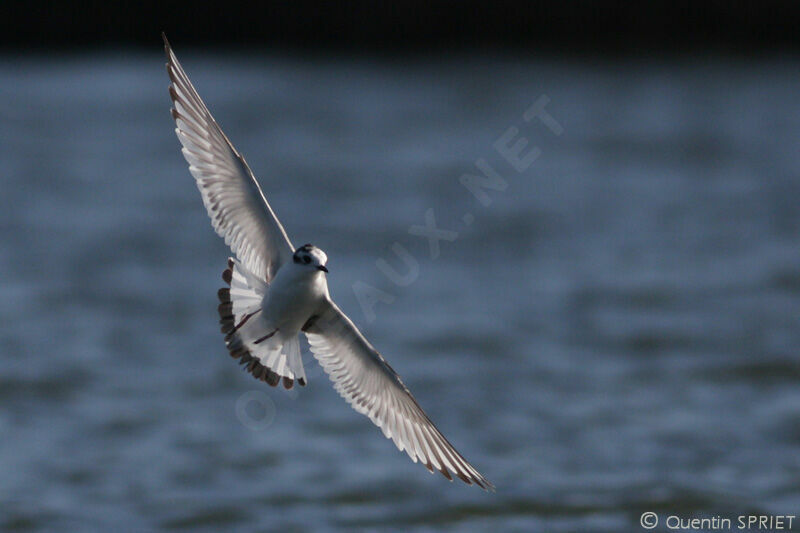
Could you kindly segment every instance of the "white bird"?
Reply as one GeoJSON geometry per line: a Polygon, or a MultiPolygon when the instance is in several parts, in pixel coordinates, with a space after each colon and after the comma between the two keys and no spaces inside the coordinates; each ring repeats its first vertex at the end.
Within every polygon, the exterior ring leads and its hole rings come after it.
{"type": "Polygon", "coordinates": [[[274,386],[281,382],[289,390],[296,380],[301,386],[306,383],[298,337],[301,331],[306,335],[312,352],[332,381],[335,389],[357,412],[365,415],[414,462],[420,461],[432,472],[436,469],[452,482],[451,472],[467,484],[475,484],[486,490],[494,490],[493,485],[461,456],[435,426],[389,364],[331,299],[327,284],[327,254],[310,243],[295,249],[266,199],[250,168],[225,135],[194,88],[164,36],[170,82],[169,91],[174,107],[170,110],[176,124],[176,133],[215,230],[231,248],[237,259],[230,258],[222,277],[230,286],[219,290],[221,325],[228,351],[257,378],[274,386]]]}

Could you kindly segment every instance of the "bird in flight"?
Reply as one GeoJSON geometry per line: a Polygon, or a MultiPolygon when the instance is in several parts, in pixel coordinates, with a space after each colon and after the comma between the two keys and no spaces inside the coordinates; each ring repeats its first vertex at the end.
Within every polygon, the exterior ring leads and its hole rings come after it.
{"type": "Polygon", "coordinates": [[[170,79],[169,92],[173,105],[171,113],[176,125],[175,131],[214,228],[237,257],[229,258],[222,277],[228,286],[218,291],[221,329],[228,350],[254,377],[273,386],[282,383],[286,389],[307,384],[298,340],[301,332],[306,335],[311,351],[331,380],[337,392],[358,412],[366,416],[414,462],[420,461],[431,472],[437,470],[452,482],[453,474],[466,483],[494,491],[494,486],[466,460],[439,431],[420,406],[395,371],[332,300],[327,285],[327,256],[322,250],[310,244],[294,248],[245,160],[230,142],[194,88],[163,33],[167,60],[166,68],[170,79]]]}

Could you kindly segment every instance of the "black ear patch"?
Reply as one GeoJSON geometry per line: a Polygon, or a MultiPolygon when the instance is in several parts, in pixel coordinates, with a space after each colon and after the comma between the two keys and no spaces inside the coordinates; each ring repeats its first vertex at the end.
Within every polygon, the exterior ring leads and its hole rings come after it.
{"type": "MultiPolygon", "coordinates": [[[[302,245],[295,250],[295,255],[302,251],[306,252],[310,252],[313,247],[313,245],[309,243],[302,245]]],[[[297,259],[295,262],[299,262],[297,259]]]]}

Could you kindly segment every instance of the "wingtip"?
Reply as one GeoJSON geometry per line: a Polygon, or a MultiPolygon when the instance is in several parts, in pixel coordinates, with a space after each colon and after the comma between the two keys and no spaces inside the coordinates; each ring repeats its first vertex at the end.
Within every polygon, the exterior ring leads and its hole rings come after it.
{"type": "Polygon", "coordinates": [[[488,480],[481,476],[479,477],[471,477],[471,481],[480,488],[487,492],[495,493],[495,486],[488,480]]]}
{"type": "Polygon", "coordinates": [[[482,489],[487,492],[495,493],[496,491],[495,486],[490,481],[485,478],[481,477],[481,479],[473,478],[474,483],[482,489]]]}
{"type": "Polygon", "coordinates": [[[171,70],[171,66],[173,53],[169,42],[164,31],[162,31],[161,36],[164,43],[164,49],[167,60],[165,64],[166,70],[171,79],[174,83],[173,75],[171,70]]]}

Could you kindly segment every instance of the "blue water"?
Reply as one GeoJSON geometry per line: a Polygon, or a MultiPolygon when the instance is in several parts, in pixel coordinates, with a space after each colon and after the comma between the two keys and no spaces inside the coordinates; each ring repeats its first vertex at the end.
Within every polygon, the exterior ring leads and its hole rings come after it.
{"type": "Polygon", "coordinates": [[[0,327],[0,529],[11,531],[185,530],[190,531],[316,530],[479,531],[639,531],[640,513],[735,517],[743,513],[796,514],[800,506],[800,111],[798,62],[779,58],[604,62],[486,55],[384,60],[228,56],[177,49],[184,65],[225,131],[247,158],[294,243],[312,242],[328,252],[332,295],[392,364],[448,439],[498,487],[494,495],[426,473],[341,400],[307,352],[308,387],[287,393],[255,381],[229,359],[218,330],[216,293],[229,251],[212,230],[173,133],[162,56],[125,54],[0,57],[0,270],[5,301],[0,327]],[[493,145],[512,126],[541,154],[520,173],[493,145]],[[481,158],[507,183],[504,190],[488,190],[484,206],[459,181],[481,158]],[[448,236],[433,259],[428,239],[409,233],[410,226],[424,226],[428,210],[448,236]],[[544,94],[560,135],[536,118],[526,123],[522,114],[544,94]],[[365,308],[352,287],[379,288],[383,300],[365,308]],[[415,260],[411,273],[392,249],[396,242],[415,260]],[[382,259],[405,279],[389,278],[375,262],[382,259]]]}

